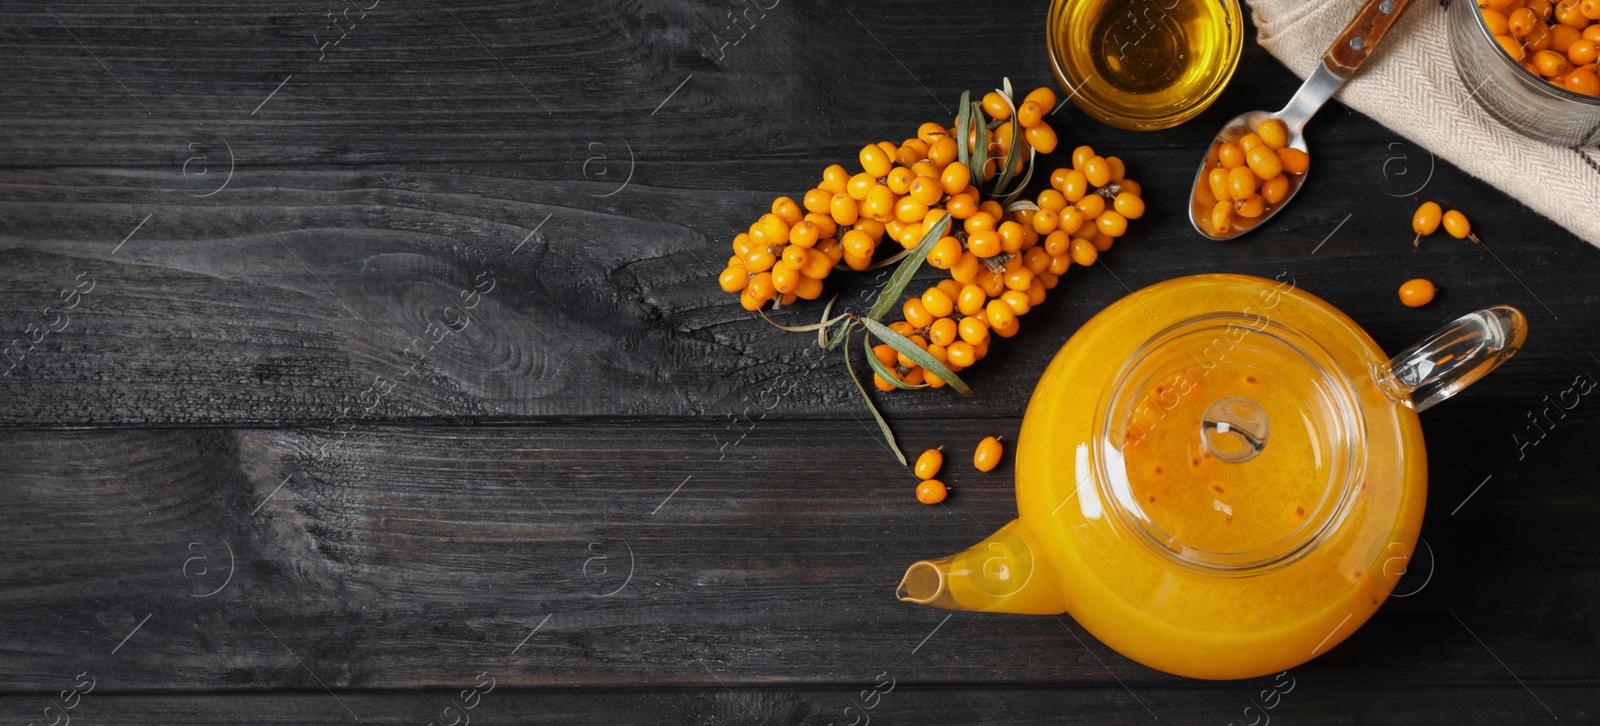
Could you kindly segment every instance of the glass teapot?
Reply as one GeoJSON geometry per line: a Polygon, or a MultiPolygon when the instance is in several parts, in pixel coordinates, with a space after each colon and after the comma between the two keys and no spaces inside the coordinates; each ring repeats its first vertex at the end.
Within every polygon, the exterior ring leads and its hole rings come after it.
{"type": "Polygon", "coordinates": [[[1417,413],[1453,395],[1512,356],[1526,338],[1526,317],[1514,307],[1498,306],[1468,314],[1392,359],[1348,316],[1292,283],[1239,275],[1200,275],[1161,282],[1114,303],[1086,323],[1059,352],[1034,390],[1015,450],[1018,518],[964,553],[911,564],[897,590],[899,600],[951,609],[1032,614],[1069,613],[1100,640],[1136,661],[1173,674],[1206,679],[1246,678],[1279,672],[1323,654],[1350,635],[1376,611],[1405,571],[1421,526],[1426,492],[1426,455],[1417,413]]]}

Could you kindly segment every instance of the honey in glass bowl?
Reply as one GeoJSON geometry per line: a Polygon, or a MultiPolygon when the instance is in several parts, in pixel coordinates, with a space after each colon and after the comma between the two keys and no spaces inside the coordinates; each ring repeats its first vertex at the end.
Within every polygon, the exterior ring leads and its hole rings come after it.
{"type": "Polygon", "coordinates": [[[1130,130],[1155,130],[1173,127],[1198,115],[1218,97],[1238,65],[1243,36],[1242,18],[1237,0],[1052,0],[1046,33],[1053,68],[1068,97],[1084,112],[1105,123],[1130,130]]]}

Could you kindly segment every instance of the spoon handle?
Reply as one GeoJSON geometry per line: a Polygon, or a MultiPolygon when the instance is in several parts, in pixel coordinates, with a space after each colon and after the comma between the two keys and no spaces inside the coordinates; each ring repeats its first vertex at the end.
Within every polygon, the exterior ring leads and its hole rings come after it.
{"type": "Polygon", "coordinates": [[[1333,73],[1341,78],[1349,78],[1369,56],[1407,5],[1410,0],[1368,0],[1329,48],[1322,60],[1333,73]]]}

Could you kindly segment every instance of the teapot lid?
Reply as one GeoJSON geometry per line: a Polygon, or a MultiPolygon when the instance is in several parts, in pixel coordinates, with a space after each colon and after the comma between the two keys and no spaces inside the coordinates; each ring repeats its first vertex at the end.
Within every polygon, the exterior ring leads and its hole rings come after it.
{"type": "Polygon", "coordinates": [[[1159,331],[1133,350],[1100,397],[1094,421],[1093,462],[1108,509],[1132,533],[1165,559],[1210,574],[1255,574],[1299,559],[1331,534],[1349,509],[1366,463],[1363,414],[1350,379],[1326,349],[1282,319],[1247,312],[1217,311],[1192,315],[1159,331]]]}

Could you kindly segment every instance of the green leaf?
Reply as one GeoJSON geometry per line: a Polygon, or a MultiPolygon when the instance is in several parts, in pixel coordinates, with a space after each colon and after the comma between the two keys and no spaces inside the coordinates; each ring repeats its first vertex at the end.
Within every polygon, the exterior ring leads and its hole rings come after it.
{"type": "MultiPolygon", "coordinates": [[[[879,360],[868,344],[866,352],[866,357],[873,370],[888,383],[896,388],[903,390],[911,390],[927,388],[927,384],[912,385],[899,380],[891,369],[879,360]]],[[[871,342],[865,340],[863,344],[871,342]]]]}
{"type": "Polygon", "coordinates": [[[1011,81],[1010,81],[1009,77],[1003,77],[1003,89],[999,89],[1003,96],[1009,101],[1014,98],[1011,81]]]}
{"type": "Polygon", "coordinates": [[[827,330],[839,318],[829,321],[829,315],[838,298],[837,292],[828,302],[822,314],[822,320],[819,324],[817,330],[819,347],[823,348],[827,348],[827,330]]]}
{"type": "Polygon", "coordinates": [[[823,344],[824,349],[834,349],[847,338],[857,323],[853,318],[837,326],[836,332],[829,331],[823,344]]]}
{"type": "MultiPolygon", "coordinates": [[[[975,134],[973,139],[975,147],[970,154],[973,163],[968,165],[973,181],[973,187],[981,189],[985,169],[987,161],[988,147],[987,121],[979,104],[973,104],[973,111],[975,118],[975,129],[984,130],[985,134],[975,134]]],[[[968,135],[964,133],[962,143],[966,143],[968,135]]]]}
{"type": "Polygon", "coordinates": [[[880,319],[899,301],[899,297],[913,276],[924,262],[935,243],[943,237],[949,226],[950,215],[946,212],[933,227],[926,230],[923,238],[894,272],[866,316],[874,320],[880,319]]]}
{"type": "Polygon", "coordinates": [[[942,380],[961,393],[969,396],[973,395],[971,388],[933,356],[905,337],[879,322],[870,318],[863,321],[870,332],[884,342],[942,380]]]}
{"type": "Polygon", "coordinates": [[[844,354],[847,371],[877,423],[885,439],[886,443],[902,465],[907,465],[907,460],[899,448],[891,431],[886,421],[879,412],[866,390],[862,385],[853,368],[850,357],[849,335],[845,339],[844,354]]]}
{"type": "Polygon", "coordinates": [[[1036,203],[1025,199],[1016,201],[1005,206],[1004,211],[1008,213],[1019,211],[1040,211],[1036,203]]]}
{"type": "Polygon", "coordinates": [[[971,127],[971,111],[970,91],[963,91],[960,101],[960,109],[956,124],[958,151],[958,160],[970,168],[970,155],[967,148],[967,141],[971,127]]]}
{"type": "Polygon", "coordinates": [[[1009,193],[1004,196],[1001,202],[1002,207],[1010,205],[1024,192],[1029,184],[1037,162],[1037,149],[1030,149],[1030,158],[1027,164],[1025,165],[1026,171],[1020,183],[1009,193]]]}
{"type": "Polygon", "coordinates": [[[1005,167],[999,172],[994,190],[996,196],[1003,196],[1007,185],[1012,179],[1014,175],[1013,170],[1020,154],[1023,133],[1020,124],[1017,119],[1017,109],[1008,92],[1003,97],[1011,111],[1009,116],[1013,141],[1007,155],[1005,167]]]}
{"type": "MultiPolygon", "coordinates": [[[[835,323],[839,320],[848,317],[848,314],[842,314],[831,319],[825,319],[819,323],[797,326],[787,326],[775,323],[767,315],[763,309],[760,313],[765,320],[772,326],[788,332],[809,332],[815,330],[821,330],[835,323]]],[[[828,307],[831,308],[831,302],[828,307]]]]}

